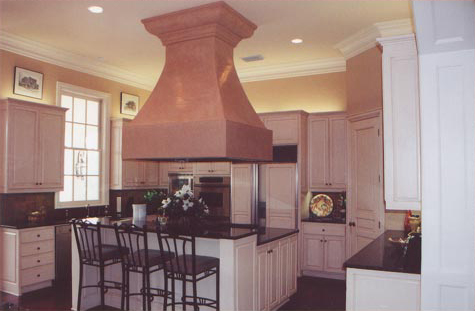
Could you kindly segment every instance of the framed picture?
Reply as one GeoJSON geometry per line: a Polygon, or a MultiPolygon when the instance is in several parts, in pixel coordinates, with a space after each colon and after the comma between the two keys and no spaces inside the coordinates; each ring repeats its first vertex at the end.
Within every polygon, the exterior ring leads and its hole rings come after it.
{"type": "Polygon", "coordinates": [[[139,102],[139,97],[135,95],[128,94],[123,92],[121,92],[121,106],[120,113],[123,114],[135,116],[138,112],[139,102]]]}
{"type": "Polygon", "coordinates": [[[39,99],[42,99],[43,83],[43,74],[38,72],[33,71],[18,67],[15,67],[15,71],[14,86],[13,92],[14,94],[26,96],[39,99]]]}

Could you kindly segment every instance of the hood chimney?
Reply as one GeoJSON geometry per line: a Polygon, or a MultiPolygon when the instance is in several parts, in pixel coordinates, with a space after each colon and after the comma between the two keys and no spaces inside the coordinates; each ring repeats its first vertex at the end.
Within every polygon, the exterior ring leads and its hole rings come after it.
{"type": "Polygon", "coordinates": [[[217,161],[268,161],[272,159],[272,131],[266,129],[249,102],[237,75],[233,60],[233,48],[244,38],[249,38],[257,27],[223,1],[209,4],[142,20],[147,31],[159,38],[166,47],[166,59],[163,71],[154,89],[134,120],[124,125],[123,132],[123,159],[162,160],[171,160],[182,159],[196,161],[204,160],[217,161]]]}

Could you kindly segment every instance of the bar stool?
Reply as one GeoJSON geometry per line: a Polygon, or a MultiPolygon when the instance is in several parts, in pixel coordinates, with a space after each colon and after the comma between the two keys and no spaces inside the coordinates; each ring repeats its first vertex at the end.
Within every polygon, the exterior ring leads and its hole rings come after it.
{"type": "Polygon", "coordinates": [[[95,224],[82,220],[72,220],[73,228],[79,255],[79,282],[78,295],[77,310],[80,311],[82,290],[85,288],[96,287],[100,288],[101,296],[101,307],[104,308],[105,292],[110,289],[122,290],[122,286],[124,279],[124,273],[122,273],[122,283],[105,280],[104,276],[106,267],[112,265],[117,264],[121,262],[121,257],[118,245],[106,244],[102,243],[101,232],[102,229],[108,228],[112,229],[113,227],[103,225],[99,222],[95,224]],[[100,279],[97,285],[87,285],[83,286],[83,273],[85,265],[99,268],[99,272],[100,279]]]}
{"type": "Polygon", "coordinates": [[[182,236],[171,233],[162,233],[159,225],[157,225],[156,230],[162,258],[168,258],[168,260],[165,265],[165,272],[166,278],[172,280],[172,302],[169,304],[166,297],[164,303],[164,311],[168,305],[172,305],[172,310],[175,310],[175,305],[182,305],[184,310],[186,310],[186,305],[192,305],[195,310],[199,310],[199,305],[210,307],[219,310],[219,271],[220,263],[219,258],[196,255],[195,237],[182,236]],[[197,283],[201,280],[216,274],[216,300],[197,296],[197,283]],[[182,281],[182,302],[179,303],[175,302],[175,280],[182,281]],[[186,286],[187,282],[192,282],[192,296],[186,295],[186,286]],[[170,253],[175,253],[174,257],[170,258],[166,256],[170,253]]]}
{"type": "Polygon", "coordinates": [[[114,226],[117,239],[121,252],[123,269],[125,276],[125,281],[122,290],[122,300],[121,304],[123,307],[123,301],[125,297],[126,310],[130,310],[130,296],[138,295],[142,295],[143,310],[151,310],[151,304],[155,296],[163,297],[165,301],[171,294],[168,290],[168,282],[167,277],[164,273],[164,289],[156,288],[151,288],[150,278],[150,274],[164,269],[163,263],[173,257],[173,253],[166,253],[162,256],[159,250],[150,250],[148,246],[147,229],[145,225],[141,228],[130,224],[123,224],[119,226],[117,224],[114,226]],[[142,275],[142,287],[139,293],[130,293],[130,272],[138,273],[142,275]]]}

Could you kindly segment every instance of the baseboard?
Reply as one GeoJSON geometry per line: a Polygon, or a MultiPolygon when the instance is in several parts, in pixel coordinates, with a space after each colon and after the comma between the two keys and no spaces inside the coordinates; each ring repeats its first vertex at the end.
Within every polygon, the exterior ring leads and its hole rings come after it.
{"type": "Polygon", "coordinates": [[[322,278],[335,279],[342,280],[346,280],[346,273],[344,272],[340,273],[328,272],[317,271],[307,270],[302,270],[302,275],[305,276],[318,277],[322,278]]]}

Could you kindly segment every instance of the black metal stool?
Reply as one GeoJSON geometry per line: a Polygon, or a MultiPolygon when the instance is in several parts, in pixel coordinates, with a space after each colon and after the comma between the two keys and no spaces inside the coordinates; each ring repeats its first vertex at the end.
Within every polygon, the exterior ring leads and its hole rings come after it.
{"type": "Polygon", "coordinates": [[[123,269],[125,276],[125,280],[123,288],[122,304],[125,297],[126,303],[126,310],[130,310],[130,296],[138,295],[142,295],[143,310],[151,310],[151,304],[155,296],[163,297],[165,301],[171,296],[167,286],[168,282],[166,274],[164,274],[164,289],[152,288],[150,281],[150,274],[163,269],[165,265],[162,263],[173,257],[173,253],[166,253],[162,256],[159,250],[150,250],[148,246],[147,230],[145,226],[141,228],[134,225],[127,224],[123,224],[119,226],[115,225],[115,230],[118,243],[121,250],[123,269]],[[130,293],[130,272],[142,274],[142,287],[139,293],[130,293]]]}
{"type": "Polygon", "coordinates": [[[101,229],[108,228],[112,229],[113,227],[101,225],[101,222],[94,224],[87,221],[79,220],[72,220],[73,228],[79,255],[79,283],[77,309],[78,311],[80,310],[81,302],[82,288],[99,287],[101,291],[101,307],[104,308],[105,293],[110,289],[117,289],[122,291],[122,286],[124,279],[124,273],[122,273],[122,283],[105,280],[104,276],[105,272],[105,267],[122,262],[121,261],[121,256],[118,245],[102,244],[101,229]],[[85,265],[97,267],[99,268],[100,279],[97,285],[87,285],[83,286],[83,271],[85,265]]]}
{"type": "Polygon", "coordinates": [[[213,257],[196,255],[195,244],[195,237],[182,236],[171,233],[162,233],[158,225],[156,228],[162,258],[169,258],[165,265],[165,272],[166,278],[172,280],[172,302],[169,304],[166,297],[164,303],[164,311],[167,306],[171,305],[173,311],[175,310],[175,305],[183,305],[183,310],[186,310],[186,305],[192,305],[195,310],[199,310],[199,305],[211,307],[219,311],[219,269],[220,263],[218,258],[213,257]],[[216,275],[216,300],[197,296],[197,282],[213,275],[216,275]],[[182,280],[182,301],[178,303],[175,300],[175,280],[182,280]],[[186,282],[192,282],[192,287],[193,295],[189,297],[186,293],[186,282]],[[175,257],[170,258],[166,256],[170,253],[174,253],[175,257]]]}

